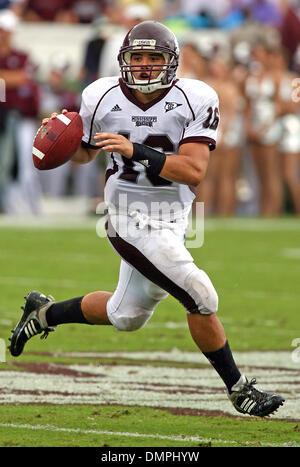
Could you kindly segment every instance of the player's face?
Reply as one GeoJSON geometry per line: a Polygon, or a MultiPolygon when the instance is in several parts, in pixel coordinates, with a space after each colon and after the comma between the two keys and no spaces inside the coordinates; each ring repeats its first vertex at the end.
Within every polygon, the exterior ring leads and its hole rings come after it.
{"type": "Polygon", "coordinates": [[[161,66],[165,64],[165,60],[163,55],[159,53],[143,52],[137,52],[131,54],[130,65],[134,67],[133,74],[136,79],[143,80],[147,80],[151,79],[152,80],[158,77],[161,71],[161,66]]]}

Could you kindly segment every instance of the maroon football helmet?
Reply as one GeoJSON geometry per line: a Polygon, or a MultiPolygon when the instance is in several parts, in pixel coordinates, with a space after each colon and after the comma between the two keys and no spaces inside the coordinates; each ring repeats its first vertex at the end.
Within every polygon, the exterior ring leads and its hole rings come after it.
{"type": "Polygon", "coordinates": [[[162,24],[155,21],[145,21],[133,27],[127,34],[120,49],[118,57],[122,78],[128,87],[136,89],[144,93],[150,93],[158,89],[170,87],[175,78],[178,65],[179,51],[178,43],[176,38],[172,31],[162,24]],[[152,52],[162,54],[165,59],[165,63],[161,65],[150,65],[150,72],[148,80],[140,80],[133,76],[133,72],[140,71],[140,67],[131,65],[131,54],[137,52],[152,52]],[[158,78],[152,78],[152,72],[160,71],[158,78]]]}

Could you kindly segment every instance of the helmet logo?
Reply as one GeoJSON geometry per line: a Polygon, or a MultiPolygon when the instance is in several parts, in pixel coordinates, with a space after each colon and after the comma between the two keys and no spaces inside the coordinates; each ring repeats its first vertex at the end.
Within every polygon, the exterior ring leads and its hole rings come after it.
{"type": "Polygon", "coordinates": [[[135,47],[139,46],[146,47],[155,47],[156,43],[156,40],[154,39],[135,39],[132,44],[134,48],[135,47]]]}

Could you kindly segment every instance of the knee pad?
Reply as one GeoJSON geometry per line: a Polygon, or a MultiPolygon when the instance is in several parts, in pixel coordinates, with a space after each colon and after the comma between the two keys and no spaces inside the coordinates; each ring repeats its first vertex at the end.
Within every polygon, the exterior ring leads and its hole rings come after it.
{"type": "Polygon", "coordinates": [[[192,297],[195,302],[196,306],[195,313],[206,314],[212,314],[217,312],[218,306],[218,296],[214,287],[211,281],[208,276],[204,271],[199,269],[195,265],[195,270],[186,277],[185,284],[187,293],[192,297]]]}

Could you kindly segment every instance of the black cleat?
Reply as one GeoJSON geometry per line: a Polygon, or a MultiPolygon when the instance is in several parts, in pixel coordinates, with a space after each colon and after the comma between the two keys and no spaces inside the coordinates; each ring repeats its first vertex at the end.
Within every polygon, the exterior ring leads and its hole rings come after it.
{"type": "Polygon", "coordinates": [[[228,396],[236,410],[241,413],[261,417],[267,416],[273,413],[282,405],[285,400],[282,396],[274,393],[270,393],[259,390],[254,387],[257,380],[253,379],[249,382],[243,374],[237,384],[233,386],[232,390],[233,392],[228,396]]]}
{"type": "Polygon", "coordinates": [[[21,307],[24,311],[20,320],[12,331],[12,336],[8,339],[12,342],[8,348],[12,356],[16,357],[21,354],[26,343],[29,339],[38,334],[44,332],[41,338],[46,338],[50,332],[55,330],[55,327],[48,327],[45,318],[45,312],[54,302],[53,297],[45,295],[33,290],[25,299],[25,307],[21,307]]]}

